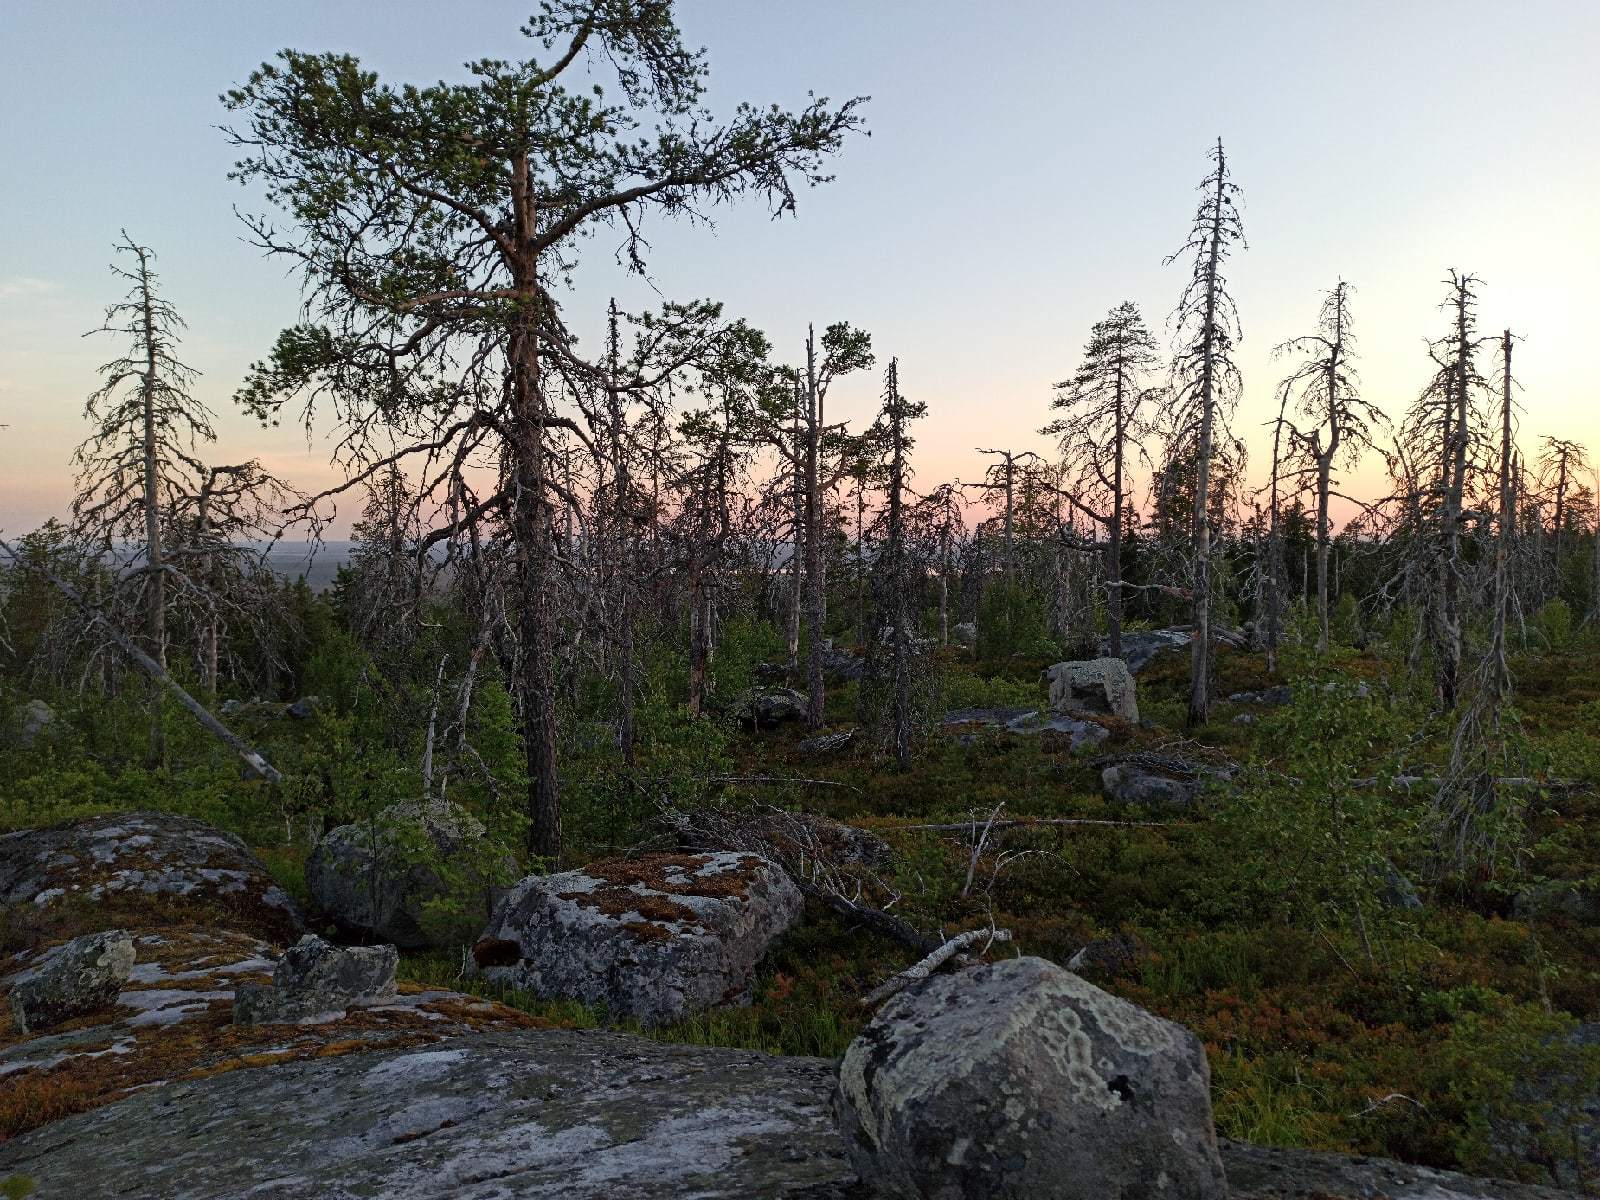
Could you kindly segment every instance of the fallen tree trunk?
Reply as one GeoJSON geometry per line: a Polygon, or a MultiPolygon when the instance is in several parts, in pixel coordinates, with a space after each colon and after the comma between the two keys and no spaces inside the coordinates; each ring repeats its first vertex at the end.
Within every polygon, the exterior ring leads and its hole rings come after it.
{"type": "Polygon", "coordinates": [[[254,775],[275,784],[282,782],[282,776],[262,755],[225,726],[208,710],[190,695],[157,661],[141,649],[97,609],[84,599],[74,587],[41,564],[25,562],[5,541],[0,540],[0,546],[18,567],[35,572],[52,584],[90,623],[103,629],[114,645],[149,677],[165,687],[197,721],[238,756],[254,775]]]}

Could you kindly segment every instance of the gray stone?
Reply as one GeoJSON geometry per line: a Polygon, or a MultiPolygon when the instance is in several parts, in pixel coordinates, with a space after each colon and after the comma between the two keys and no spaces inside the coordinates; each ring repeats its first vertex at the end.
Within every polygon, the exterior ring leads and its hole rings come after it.
{"type": "Polygon", "coordinates": [[[56,719],[53,709],[42,699],[32,699],[16,708],[13,715],[14,738],[17,745],[23,749],[33,748],[40,739],[49,735],[56,719]]]}
{"type": "Polygon", "coordinates": [[[807,756],[820,757],[839,752],[849,746],[854,740],[858,732],[858,728],[851,728],[846,730],[818,735],[798,742],[795,746],[796,753],[807,756]]]}
{"type": "Polygon", "coordinates": [[[434,900],[453,899],[465,909],[477,905],[477,920],[482,920],[503,891],[495,880],[515,877],[515,860],[486,852],[484,826],[463,808],[446,800],[395,804],[372,820],[337,827],[324,835],[307,859],[305,869],[308,889],[316,905],[347,934],[393,943],[405,949],[425,948],[434,941],[424,923],[425,910],[434,900]]]}
{"type": "Polygon", "coordinates": [[[744,693],[735,704],[735,711],[742,721],[757,728],[770,727],[787,722],[805,719],[808,705],[807,697],[794,689],[783,687],[760,687],[744,693]]]}
{"type": "Polygon", "coordinates": [[[1101,990],[1043,959],[1022,957],[935,978],[892,999],[848,1048],[841,1065],[835,1106],[851,1159],[864,1182],[883,1198],[1037,1198],[1223,1200],[1227,1193],[1212,1122],[1207,1061],[1198,1040],[1186,1031],[1101,990]]]}
{"type": "Polygon", "coordinates": [[[23,1033],[39,1031],[112,1004],[128,978],[135,961],[135,948],[130,934],[120,929],[79,936],[49,952],[41,962],[11,980],[10,999],[14,1024],[23,1033]]]}
{"type": "Polygon", "coordinates": [[[308,720],[315,715],[320,706],[320,698],[311,694],[300,698],[288,705],[284,711],[287,716],[296,720],[308,720]]]}
{"type": "Polygon", "coordinates": [[[1049,686],[1049,706],[1052,712],[1106,714],[1137,724],[1139,719],[1135,685],[1127,664],[1121,658],[1099,658],[1090,660],[1058,663],[1044,670],[1043,681],[1049,686]]]}
{"type": "Polygon", "coordinates": [[[111,898],[143,897],[158,902],[164,919],[178,921],[199,907],[208,918],[224,910],[232,927],[285,941],[303,931],[303,921],[290,896],[274,883],[261,862],[239,838],[196,820],[167,813],[131,812],[83,819],[46,828],[18,831],[0,836],[0,907],[29,903],[41,909],[68,899],[96,902],[111,898]]]}
{"type": "Polygon", "coordinates": [[[864,658],[842,648],[836,648],[831,645],[825,648],[823,655],[823,666],[825,682],[832,685],[837,685],[861,679],[865,672],[866,663],[864,658]]]}
{"type": "Polygon", "coordinates": [[[1196,776],[1174,777],[1128,762],[1105,766],[1101,773],[1102,792],[1107,799],[1115,803],[1138,806],[1157,811],[1174,811],[1193,807],[1202,791],[1202,780],[1196,776]]]}
{"type": "Polygon", "coordinates": [[[397,996],[395,977],[398,955],[393,945],[349,947],[338,947],[310,933],[285,952],[274,969],[272,985],[242,984],[235,991],[234,1024],[248,1025],[330,1020],[343,1016],[349,1009],[385,1004],[397,996]]]}
{"type": "Polygon", "coordinates": [[[192,1200],[250,1195],[282,1200],[437,1200],[679,1200],[863,1200],[826,1108],[833,1064],[817,1059],[775,1058],[749,1051],[669,1045],[599,1032],[548,1031],[461,1037],[418,1048],[295,1062],[167,1087],[67,1120],[0,1145],[0,1178],[13,1171],[36,1181],[35,1200],[105,1200],[132,1195],[192,1200]]]}
{"type": "Polygon", "coordinates": [[[779,866],[754,853],[720,852],[699,854],[655,854],[607,861],[558,875],[527,877],[503,898],[473,952],[483,977],[551,999],[570,999],[605,1007],[609,1015],[658,1025],[745,997],[757,964],[771,942],[794,924],[804,906],[799,891],[779,866]]]}
{"type": "Polygon", "coordinates": [[[976,646],[978,631],[976,623],[972,622],[961,622],[951,628],[951,639],[958,645],[968,647],[976,646]]]}
{"type": "Polygon", "coordinates": [[[959,709],[946,713],[942,721],[943,725],[984,725],[1020,735],[1059,734],[1065,737],[1072,750],[1085,745],[1097,745],[1110,737],[1110,731],[1096,722],[1082,720],[1063,713],[1042,713],[1036,708],[995,707],[959,709]]]}
{"type": "MultiPolygon", "coordinates": [[[[1193,640],[1192,630],[1184,628],[1159,630],[1124,631],[1121,636],[1121,657],[1133,675],[1137,675],[1149,666],[1161,652],[1187,647],[1193,640]]],[[[1102,638],[1099,645],[1099,653],[1103,656],[1111,656],[1109,639],[1102,638]]]]}
{"type": "MultiPolygon", "coordinates": [[[[822,1059],[658,1043],[619,1034],[552,1030],[467,1035],[428,1045],[288,1062],[147,1089],[0,1144],[0,1179],[19,1174],[35,1182],[34,1200],[120,1200],[131,1195],[193,1200],[250,1195],[279,1200],[436,1200],[620,1200],[867,1200],[828,1109],[835,1065],[822,1059]]],[[[1235,1200],[1571,1200],[1570,1193],[1462,1176],[1383,1160],[1222,1142],[1220,1149],[1235,1200]]]]}

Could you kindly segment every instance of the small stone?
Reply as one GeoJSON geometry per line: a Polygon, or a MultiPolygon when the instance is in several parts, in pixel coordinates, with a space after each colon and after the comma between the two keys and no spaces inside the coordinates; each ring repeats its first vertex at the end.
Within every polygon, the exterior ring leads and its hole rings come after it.
{"type": "Polygon", "coordinates": [[[52,708],[43,700],[33,699],[17,707],[13,717],[16,744],[23,749],[33,748],[39,740],[49,734],[56,721],[56,716],[52,708]]]}
{"type": "Polygon", "coordinates": [[[392,1001],[397,993],[395,978],[398,955],[395,946],[338,947],[310,933],[287,950],[277,964],[272,985],[242,984],[235,991],[234,1024],[241,1025],[284,1023],[335,1019],[351,1008],[367,1007],[392,1001]]]}
{"type": "Polygon", "coordinates": [[[120,929],[80,936],[49,952],[43,961],[11,981],[11,1004],[14,1022],[21,1032],[37,1032],[103,1007],[114,1001],[130,974],[135,960],[135,949],[130,935],[120,929]]]}

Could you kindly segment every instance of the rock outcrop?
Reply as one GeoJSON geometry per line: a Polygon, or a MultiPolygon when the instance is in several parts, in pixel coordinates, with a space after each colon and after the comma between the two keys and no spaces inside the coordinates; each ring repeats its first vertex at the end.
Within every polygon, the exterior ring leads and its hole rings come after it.
{"type": "Polygon", "coordinates": [[[354,1008],[364,1008],[392,1002],[397,994],[395,975],[398,955],[394,945],[337,947],[310,933],[285,952],[276,965],[271,984],[241,984],[235,989],[233,1022],[237,1025],[293,1024],[335,1021],[354,1008]]]}
{"type": "Polygon", "coordinates": [[[803,903],[799,891],[780,867],[755,853],[722,852],[698,854],[649,854],[636,859],[607,860],[573,872],[526,878],[503,898],[472,954],[484,977],[552,999],[570,999],[603,1006],[611,1016],[657,1025],[743,998],[766,947],[798,919],[803,903]]]}
{"type": "Polygon", "coordinates": [[[1042,713],[1032,708],[969,708],[949,711],[941,722],[946,726],[978,725],[1001,729],[1006,732],[1021,735],[1049,735],[1047,740],[1064,743],[1069,750],[1076,750],[1085,746],[1097,746],[1110,737],[1110,730],[1093,720],[1085,720],[1062,713],[1042,713]]]}
{"type": "Polygon", "coordinates": [[[484,826],[466,810],[445,800],[396,804],[369,821],[335,827],[321,838],[305,863],[306,882],[313,901],[345,934],[388,942],[405,949],[425,948],[435,940],[424,917],[429,904],[449,898],[468,911],[476,905],[478,921],[483,920],[499,893],[493,879],[512,877],[514,863],[487,852],[484,826]]]}
{"type": "Polygon", "coordinates": [[[840,1067],[836,1107],[852,1164],[877,1195],[912,1200],[923,1197],[1008,1198],[1225,1200],[1227,1193],[1212,1122],[1207,1061],[1198,1040],[1185,1030],[1106,993],[1046,960],[1023,957],[937,977],[892,999],[848,1048],[840,1067]]]}
{"type": "MultiPolygon", "coordinates": [[[[307,1046],[292,1058],[272,1044],[232,1069],[172,1085],[138,1088],[116,1102],[0,1143],[0,1181],[20,1177],[32,1185],[31,1200],[122,1200],[131,1195],[193,1200],[249,1195],[281,1200],[431,1200],[444,1195],[463,1200],[678,1200],[873,1200],[853,1169],[829,1110],[835,1065],[827,1060],[653,1042],[620,1034],[527,1029],[466,1034],[440,1019],[456,1035],[424,1045],[367,1044],[366,1051],[329,1057],[324,1026],[299,1030],[307,1046]]],[[[1565,1192],[1467,1177],[1380,1160],[1222,1142],[1220,1150],[1234,1200],[1571,1200],[1565,1192]]]]}
{"type": "Polygon", "coordinates": [[[1102,714],[1137,723],[1139,719],[1135,685],[1127,663],[1118,657],[1056,663],[1043,672],[1043,682],[1049,686],[1049,706],[1052,712],[1102,714]]]}
{"type": "Polygon", "coordinates": [[[136,962],[134,944],[127,931],[113,930],[79,936],[47,953],[41,961],[10,980],[10,999],[14,1026],[23,1033],[35,1032],[92,1012],[113,1003],[136,962]]]}
{"type": "Polygon", "coordinates": [[[186,914],[277,940],[289,941],[303,930],[303,921],[290,896],[271,879],[262,863],[240,839],[197,820],[165,813],[132,812],[92,818],[0,836],[0,907],[27,904],[43,911],[66,900],[91,902],[115,914],[110,919],[122,922],[126,911],[159,909],[160,923],[182,922],[186,914]]]}

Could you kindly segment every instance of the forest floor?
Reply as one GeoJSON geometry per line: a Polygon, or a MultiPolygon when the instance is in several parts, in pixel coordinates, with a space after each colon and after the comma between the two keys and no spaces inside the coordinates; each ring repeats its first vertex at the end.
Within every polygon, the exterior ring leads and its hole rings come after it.
{"type": "MultiPolygon", "coordinates": [[[[1493,870],[1445,871],[1393,830],[1425,828],[1429,794],[1382,790],[1382,812],[1359,807],[1346,825],[1319,823],[1316,785],[1287,778],[1327,750],[1330,761],[1364,763],[1361,774],[1384,775],[1406,743],[1408,771],[1437,767],[1442,738],[1418,736],[1389,701],[1394,665],[1347,650],[1334,665],[1338,676],[1366,679],[1374,698],[1352,715],[1307,686],[1281,710],[1219,702],[1210,724],[1182,733],[1188,655],[1164,654],[1138,678],[1141,725],[1121,724],[1103,747],[1072,752],[1057,738],[935,727],[907,770],[873,755],[861,738],[836,758],[805,753],[799,727],[730,733],[736,773],[769,781],[746,791],[746,802],[805,809],[874,831],[895,847],[894,910],[920,928],[948,933],[991,924],[1012,931],[1016,951],[1064,962],[1095,939],[1117,939],[1094,981],[1196,1032],[1210,1056],[1219,1134],[1252,1142],[1379,1154],[1440,1167],[1527,1175],[1497,1151],[1495,1114],[1536,1058],[1578,1022],[1600,1021],[1600,915],[1581,911],[1600,872],[1596,787],[1600,774],[1600,654],[1576,647],[1515,660],[1526,773],[1581,785],[1526,792],[1518,849],[1493,870]],[[1153,813],[1104,799],[1096,757],[1142,751],[1221,756],[1268,779],[1244,805],[1216,789],[1187,810],[1153,813]],[[1337,872],[1310,868],[1346,850],[1345,835],[1400,867],[1424,898],[1420,908],[1359,909],[1360,888],[1340,890],[1337,872]],[[916,825],[983,822],[994,815],[1085,822],[1012,827],[990,837],[975,867],[970,830],[915,830],[916,825]],[[1530,923],[1516,896],[1552,879],[1574,899],[1530,923]]],[[[838,1056],[871,1013],[861,999],[912,956],[815,905],[763,962],[751,1002],[647,1033],[660,1039],[838,1056]]],[[[39,795],[81,794],[85,810],[163,806],[161,783],[111,785],[82,764],[36,762],[11,751],[0,796],[0,828],[77,815],[77,806],[45,813],[39,795]]],[[[942,654],[942,708],[1043,705],[1039,660],[983,664],[953,650],[942,654]]],[[[492,990],[461,977],[459,952],[402,958],[402,979],[488,993],[552,1024],[603,1024],[604,1013],[492,990]]],[[[303,848],[271,843],[258,822],[236,822],[284,885],[304,898],[303,848]]],[[[1270,683],[1261,656],[1224,650],[1217,658],[1219,697],[1270,683]]],[[[830,729],[853,725],[856,684],[829,693],[830,729]]],[[[225,796],[199,815],[229,825],[225,796]]]]}

